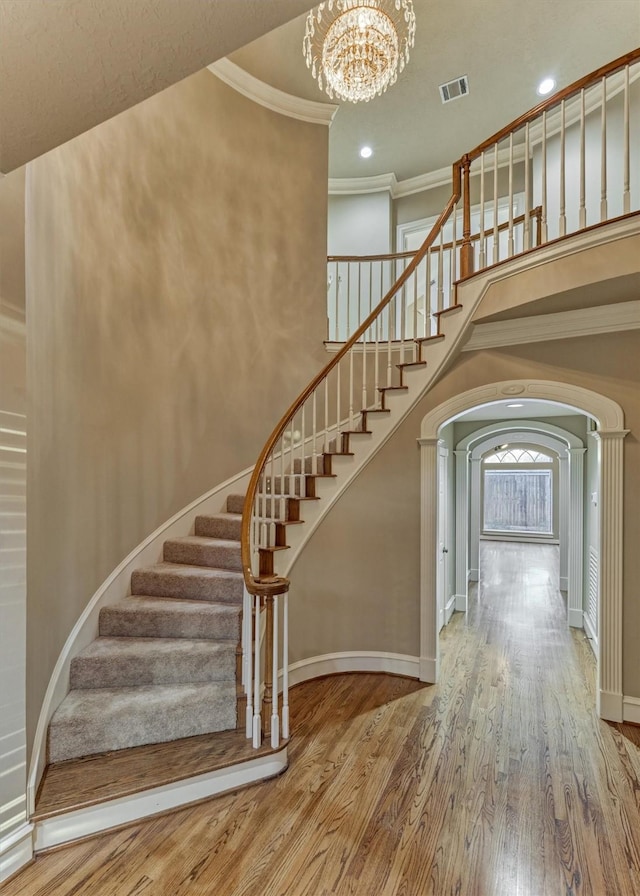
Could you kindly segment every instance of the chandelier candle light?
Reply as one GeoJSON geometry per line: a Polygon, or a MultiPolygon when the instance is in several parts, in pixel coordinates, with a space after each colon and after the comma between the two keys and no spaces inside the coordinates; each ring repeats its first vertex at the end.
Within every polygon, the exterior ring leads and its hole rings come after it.
{"type": "Polygon", "coordinates": [[[326,0],[308,14],[303,42],[303,53],[313,76],[330,97],[353,102],[368,101],[386,91],[387,87],[395,83],[399,72],[403,70],[415,41],[415,17],[412,0],[326,0]]]}

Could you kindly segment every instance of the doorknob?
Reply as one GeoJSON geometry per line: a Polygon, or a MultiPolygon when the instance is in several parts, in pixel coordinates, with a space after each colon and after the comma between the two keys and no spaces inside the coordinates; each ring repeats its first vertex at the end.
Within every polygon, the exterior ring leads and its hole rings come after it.
{"type": "Polygon", "coordinates": [[[442,553],[448,553],[448,549],[445,547],[442,548],[442,553]]]}

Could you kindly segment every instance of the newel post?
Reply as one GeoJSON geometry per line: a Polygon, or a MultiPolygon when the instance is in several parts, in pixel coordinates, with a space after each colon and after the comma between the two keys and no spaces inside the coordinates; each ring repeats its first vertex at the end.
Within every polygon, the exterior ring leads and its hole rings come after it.
{"type": "Polygon", "coordinates": [[[461,247],[460,260],[460,272],[461,280],[473,274],[474,270],[473,245],[471,239],[471,214],[470,191],[470,169],[471,161],[468,155],[464,155],[461,161],[462,173],[463,222],[463,239],[461,247]]]}

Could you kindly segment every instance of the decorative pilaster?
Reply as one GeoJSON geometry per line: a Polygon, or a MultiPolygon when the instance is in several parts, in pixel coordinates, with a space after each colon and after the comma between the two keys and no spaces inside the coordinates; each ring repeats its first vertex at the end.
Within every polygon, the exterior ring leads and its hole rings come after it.
{"type": "Polygon", "coordinates": [[[569,537],[568,556],[568,621],[570,626],[582,628],[583,624],[584,595],[583,591],[584,535],[584,487],[583,458],[586,448],[570,448],[569,453],[569,509],[568,532],[569,537]]]}
{"type": "Polygon", "coordinates": [[[568,562],[569,544],[569,513],[570,495],[569,458],[568,453],[559,454],[559,505],[558,520],[559,552],[559,590],[568,592],[569,584],[568,562]]]}
{"type": "Polygon", "coordinates": [[[480,496],[481,490],[480,485],[481,463],[481,458],[472,458],[471,459],[470,484],[471,493],[470,510],[469,568],[468,580],[473,581],[479,581],[479,552],[480,530],[480,496]]]}
{"type": "Polygon", "coordinates": [[[455,609],[462,612],[466,612],[468,608],[469,547],[469,528],[468,523],[469,509],[469,450],[455,450],[456,464],[456,504],[455,527],[456,532],[455,553],[455,609]]]}
{"type": "Polygon", "coordinates": [[[437,487],[438,439],[423,438],[418,440],[421,450],[421,558],[420,631],[420,681],[435,683],[439,675],[439,656],[437,618],[437,536],[437,487]]]}
{"type": "Polygon", "coordinates": [[[628,430],[605,431],[594,433],[599,445],[600,489],[600,581],[598,614],[599,620],[599,643],[600,651],[598,673],[597,709],[601,718],[619,722],[623,720],[622,664],[623,573],[623,477],[624,471],[623,440],[628,430]]]}

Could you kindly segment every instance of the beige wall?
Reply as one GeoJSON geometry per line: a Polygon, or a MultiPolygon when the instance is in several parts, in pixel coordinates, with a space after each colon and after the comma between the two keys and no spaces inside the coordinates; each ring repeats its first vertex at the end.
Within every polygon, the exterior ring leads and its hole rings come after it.
{"type": "Polygon", "coordinates": [[[45,688],[63,643],[94,590],[137,543],[190,500],[252,463],[277,419],[326,359],[318,333],[325,333],[327,128],[289,119],[252,104],[205,70],[30,164],[27,182],[28,337],[30,401],[28,691],[28,723],[31,740],[45,688]]]}
{"type": "Polygon", "coordinates": [[[25,168],[20,168],[11,174],[0,179],[0,313],[16,317],[23,317],[25,306],[25,269],[24,220],[25,168]]]}
{"type": "Polygon", "coordinates": [[[637,583],[640,579],[640,523],[636,507],[640,492],[640,364],[640,331],[634,331],[462,354],[448,372],[408,416],[393,436],[339,500],[291,571],[291,650],[294,661],[339,650],[375,650],[419,655],[419,555],[420,460],[417,442],[421,421],[427,412],[453,396],[480,385],[515,378],[542,378],[574,384],[598,392],[618,402],[625,411],[625,426],[631,431],[625,440],[624,643],[624,694],[640,697],[640,662],[637,649],[637,634],[640,629],[640,603],[637,599],[637,583]]]}

